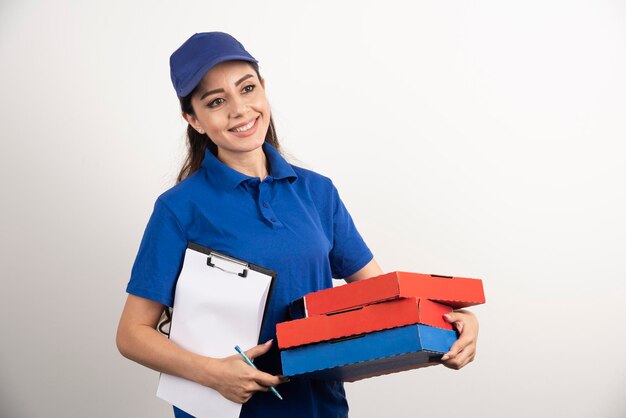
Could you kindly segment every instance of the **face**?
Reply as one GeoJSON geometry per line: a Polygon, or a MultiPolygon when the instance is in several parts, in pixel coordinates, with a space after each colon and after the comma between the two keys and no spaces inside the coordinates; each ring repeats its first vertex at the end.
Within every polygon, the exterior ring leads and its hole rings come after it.
{"type": "Polygon", "coordinates": [[[270,119],[270,111],[264,88],[264,81],[259,79],[255,71],[248,63],[241,61],[228,61],[219,64],[211,69],[203,78],[192,97],[191,102],[195,115],[183,114],[188,122],[201,133],[206,133],[218,147],[218,156],[223,157],[234,156],[258,150],[264,142],[270,119]]]}

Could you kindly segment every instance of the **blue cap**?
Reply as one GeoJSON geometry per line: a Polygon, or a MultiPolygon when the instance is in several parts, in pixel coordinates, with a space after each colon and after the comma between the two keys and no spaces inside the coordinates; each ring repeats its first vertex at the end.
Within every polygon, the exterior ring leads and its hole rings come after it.
{"type": "Polygon", "coordinates": [[[233,60],[242,60],[257,63],[257,60],[248,53],[240,42],[230,35],[222,32],[206,32],[195,34],[182,44],[170,57],[170,72],[172,82],[178,97],[185,97],[195,88],[209,70],[221,62],[233,60]]]}

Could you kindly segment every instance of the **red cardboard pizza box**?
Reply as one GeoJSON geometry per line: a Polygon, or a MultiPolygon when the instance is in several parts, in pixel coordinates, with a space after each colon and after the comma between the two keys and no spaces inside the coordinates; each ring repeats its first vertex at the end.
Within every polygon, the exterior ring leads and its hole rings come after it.
{"type": "Polygon", "coordinates": [[[415,298],[404,298],[381,303],[358,307],[351,310],[333,314],[318,315],[300,319],[279,323],[276,328],[279,349],[283,349],[367,333],[414,324],[423,324],[450,330],[454,330],[453,326],[443,319],[443,315],[452,311],[451,307],[425,299],[415,298]]]}
{"type": "Polygon", "coordinates": [[[308,317],[347,310],[362,306],[400,298],[408,298],[412,297],[430,299],[444,304],[456,309],[485,303],[482,280],[478,279],[403,272],[392,272],[386,274],[336,287],[310,293],[290,304],[290,311],[293,318],[308,317]]]}

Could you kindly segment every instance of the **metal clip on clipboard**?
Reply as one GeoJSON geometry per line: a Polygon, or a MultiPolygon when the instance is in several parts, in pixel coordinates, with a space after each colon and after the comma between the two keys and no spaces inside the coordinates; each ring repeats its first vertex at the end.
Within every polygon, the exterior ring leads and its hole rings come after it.
{"type": "Polygon", "coordinates": [[[213,252],[211,251],[207,258],[207,264],[208,266],[217,268],[227,273],[236,274],[241,277],[246,278],[248,273],[249,265],[248,263],[244,262],[222,254],[213,252]],[[212,257],[218,258],[243,266],[243,272],[236,272],[227,270],[212,263],[212,257]]]}

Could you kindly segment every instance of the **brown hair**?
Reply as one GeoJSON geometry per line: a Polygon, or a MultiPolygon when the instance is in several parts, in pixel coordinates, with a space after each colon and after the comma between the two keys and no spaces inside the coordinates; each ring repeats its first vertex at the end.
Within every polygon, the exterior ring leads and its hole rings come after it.
{"type": "MultiPolygon", "coordinates": [[[[188,123],[187,130],[187,155],[176,181],[180,182],[198,170],[202,163],[207,148],[215,155],[217,155],[217,145],[205,134],[201,134],[188,123]]],[[[270,116],[269,128],[266,134],[265,140],[280,152],[280,146],[272,117],[270,116]]],[[[184,97],[180,98],[181,111],[188,114],[194,115],[194,111],[191,102],[191,98],[199,86],[196,86],[192,92],[184,97]]],[[[258,64],[253,62],[247,62],[254,70],[259,80],[261,80],[261,76],[259,72],[258,64]]]]}

